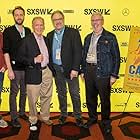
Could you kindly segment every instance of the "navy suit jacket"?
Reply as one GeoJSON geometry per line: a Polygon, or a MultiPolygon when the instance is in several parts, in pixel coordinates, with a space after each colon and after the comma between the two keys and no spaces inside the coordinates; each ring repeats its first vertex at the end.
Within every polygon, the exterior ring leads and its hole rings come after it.
{"type": "MultiPolygon", "coordinates": [[[[18,62],[22,63],[22,64],[26,65],[25,74],[26,83],[29,84],[40,84],[42,81],[42,74],[41,65],[40,63],[36,63],[35,65],[34,61],[34,57],[35,57],[40,54],[40,52],[39,47],[35,38],[33,34],[33,33],[29,35],[22,41],[22,44],[19,49],[17,54],[18,56],[17,58],[18,62]]],[[[49,63],[48,65],[51,70],[51,66],[49,63]]],[[[46,40],[45,38],[44,36],[44,40],[46,40]]],[[[49,49],[48,52],[49,54],[49,49]]]]}

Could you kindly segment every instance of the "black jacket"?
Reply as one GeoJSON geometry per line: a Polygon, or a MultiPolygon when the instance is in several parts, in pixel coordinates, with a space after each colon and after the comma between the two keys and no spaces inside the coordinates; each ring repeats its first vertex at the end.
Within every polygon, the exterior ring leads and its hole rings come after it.
{"type": "MultiPolygon", "coordinates": [[[[62,66],[63,66],[65,76],[68,78],[70,78],[70,74],[71,70],[75,70],[78,71],[80,70],[80,66],[82,57],[82,44],[80,35],[78,31],[78,30],[72,28],[66,27],[65,28],[62,40],[61,53],[62,66]]],[[[47,34],[47,44],[49,48],[50,51],[51,49],[51,60],[52,58],[52,49],[54,32],[55,32],[54,30],[52,31],[51,32],[47,34]]]]}
{"type": "MultiPolygon", "coordinates": [[[[17,61],[25,65],[26,65],[25,74],[25,79],[27,84],[40,84],[42,81],[42,74],[41,65],[40,63],[36,63],[35,65],[34,61],[34,57],[35,57],[40,54],[40,52],[39,47],[35,38],[33,34],[33,33],[29,35],[22,41],[22,45],[19,47],[17,60],[19,60],[17,61]]],[[[51,70],[51,66],[49,63],[48,65],[51,70]]],[[[44,40],[46,40],[45,38],[44,36],[44,40]]],[[[49,54],[49,49],[48,52],[49,54]]]]}
{"type": "MultiPolygon", "coordinates": [[[[19,63],[18,64],[16,60],[17,54],[17,52],[20,45],[21,47],[21,41],[22,39],[18,31],[15,26],[14,24],[13,26],[6,28],[3,33],[3,43],[4,43],[3,47],[3,51],[4,53],[8,53],[9,54],[11,63],[13,70],[24,70],[24,68],[25,66],[19,63]],[[13,60],[16,63],[12,63],[13,60]]],[[[25,36],[26,36],[31,33],[30,29],[26,27],[24,27],[25,29],[25,36]]]]}

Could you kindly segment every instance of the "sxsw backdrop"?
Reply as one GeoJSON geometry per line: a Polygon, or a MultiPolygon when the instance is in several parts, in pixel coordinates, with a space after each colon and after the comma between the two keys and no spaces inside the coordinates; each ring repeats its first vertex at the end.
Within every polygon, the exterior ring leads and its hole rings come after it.
{"type": "MultiPolygon", "coordinates": [[[[138,0],[133,1],[131,0],[90,0],[72,0],[68,1],[64,0],[41,0],[37,1],[27,0],[0,0],[0,31],[2,31],[9,26],[14,24],[13,18],[11,13],[13,8],[16,6],[21,6],[25,9],[26,13],[24,25],[31,28],[31,22],[34,16],[42,16],[45,20],[45,29],[44,36],[48,32],[53,29],[50,16],[53,11],[58,9],[63,11],[65,15],[65,24],[70,27],[78,29],[84,42],[84,37],[89,33],[92,32],[90,22],[90,17],[93,12],[98,11],[102,13],[104,17],[105,21],[104,27],[108,30],[114,33],[117,37],[121,54],[120,63],[121,63],[120,72],[119,71],[120,77],[114,85],[111,90],[111,101],[112,103],[111,108],[112,112],[120,112],[124,111],[124,107],[126,106],[125,112],[132,112],[130,111],[136,112],[140,111],[140,93],[132,93],[127,105],[127,100],[129,96],[130,92],[123,90],[123,84],[124,78],[125,68],[127,57],[130,30],[132,26],[140,26],[140,7],[139,9],[140,1],[138,0]]],[[[3,101],[1,106],[1,110],[9,110],[9,81],[7,77],[7,73],[5,73],[4,88],[3,86],[2,97],[3,101]]],[[[84,81],[83,83],[79,77],[80,83],[80,92],[82,105],[81,106],[83,112],[87,112],[85,96],[85,92],[84,81]]],[[[51,112],[55,112],[59,111],[59,105],[56,90],[54,85],[53,98],[51,104],[51,112]]],[[[72,104],[68,93],[68,111],[72,111],[72,104]]],[[[98,110],[100,112],[100,101],[99,99],[98,110]]],[[[28,100],[27,102],[26,110],[28,111],[28,100]]],[[[37,105],[38,109],[40,108],[39,102],[37,105]]]]}

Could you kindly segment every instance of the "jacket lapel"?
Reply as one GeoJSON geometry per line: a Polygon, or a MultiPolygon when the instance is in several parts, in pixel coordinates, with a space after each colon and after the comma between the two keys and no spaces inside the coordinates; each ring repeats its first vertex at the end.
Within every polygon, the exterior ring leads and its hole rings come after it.
{"type": "Polygon", "coordinates": [[[40,54],[40,50],[37,42],[32,32],[31,37],[32,45],[34,49],[37,54],[40,54]]]}

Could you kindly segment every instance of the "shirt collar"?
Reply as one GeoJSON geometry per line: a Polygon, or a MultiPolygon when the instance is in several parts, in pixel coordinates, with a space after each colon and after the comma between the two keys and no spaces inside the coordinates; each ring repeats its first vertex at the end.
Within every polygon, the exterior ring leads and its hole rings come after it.
{"type": "Polygon", "coordinates": [[[39,36],[34,32],[33,31],[33,36],[34,34],[35,38],[41,40],[43,37],[43,35],[39,36]]]}
{"type": "MultiPolygon", "coordinates": [[[[15,24],[16,29],[19,31],[18,24],[15,24]]],[[[23,28],[25,27],[23,26],[22,26],[23,28]]]]}
{"type": "Polygon", "coordinates": [[[93,36],[96,36],[97,37],[101,35],[103,31],[103,27],[102,29],[97,36],[93,30],[93,36]]]}
{"type": "Polygon", "coordinates": [[[55,33],[59,35],[64,32],[65,28],[65,25],[61,30],[57,31],[59,30],[55,30],[55,33]]]}
{"type": "Polygon", "coordinates": [[[17,30],[20,34],[21,38],[25,37],[25,30],[24,26],[21,27],[23,28],[21,33],[19,30],[18,25],[19,24],[15,24],[15,26],[17,30]]]}

